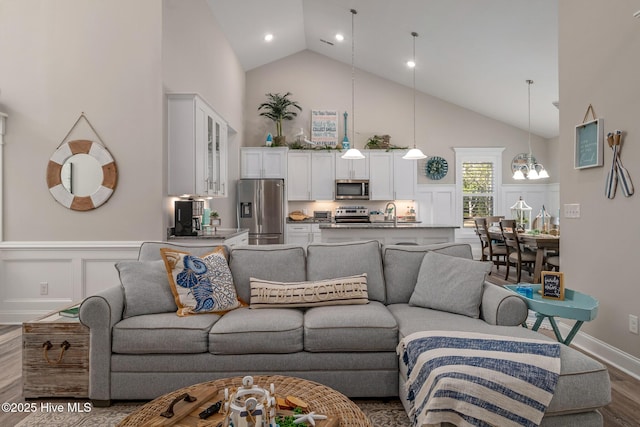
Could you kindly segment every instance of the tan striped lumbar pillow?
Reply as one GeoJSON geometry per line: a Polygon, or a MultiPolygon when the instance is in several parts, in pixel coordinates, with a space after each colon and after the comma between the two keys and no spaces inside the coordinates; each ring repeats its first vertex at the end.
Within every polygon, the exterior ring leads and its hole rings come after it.
{"type": "Polygon", "coordinates": [[[331,305],[366,304],[369,302],[367,288],[367,274],[316,281],[294,282],[278,282],[263,280],[251,277],[250,282],[251,291],[250,308],[299,307],[309,307],[331,305]]]}

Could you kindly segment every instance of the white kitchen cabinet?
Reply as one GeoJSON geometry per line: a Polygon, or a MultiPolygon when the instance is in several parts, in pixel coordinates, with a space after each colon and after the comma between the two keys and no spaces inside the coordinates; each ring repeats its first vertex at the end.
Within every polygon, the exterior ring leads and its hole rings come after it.
{"type": "Polygon", "coordinates": [[[200,196],[227,197],[227,157],[228,125],[202,98],[195,94],[167,94],[168,112],[168,195],[178,196],[186,194],[200,196]]]}
{"type": "Polygon", "coordinates": [[[318,152],[295,150],[290,150],[288,154],[287,165],[287,192],[288,200],[293,201],[324,200],[334,200],[335,172],[334,152],[318,152]]]}
{"type": "Polygon", "coordinates": [[[335,152],[313,152],[311,156],[311,200],[334,200],[335,184],[335,152]]]}
{"type": "Polygon", "coordinates": [[[417,175],[417,162],[414,160],[407,160],[402,158],[406,151],[393,150],[392,152],[381,151],[377,152],[372,151],[369,155],[370,161],[370,196],[371,200],[412,200],[416,198],[417,175]]]}
{"type": "Polygon", "coordinates": [[[241,178],[286,178],[287,174],[287,147],[243,147],[240,149],[241,163],[241,178]]]}
{"type": "Polygon", "coordinates": [[[369,155],[370,167],[369,188],[371,200],[395,200],[394,173],[394,157],[392,153],[381,150],[378,152],[371,152],[369,155]]]}
{"type": "Polygon", "coordinates": [[[336,179],[369,179],[369,154],[363,150],[360,150],[365,157],[365,159],[355,160],[346,160],[341,158],[342,153],[338,152],[335,156],[335,169],[336,179]]]}
{"type": "Polygon", "coordinates": [[[296,224],[288,223],[287,228],[286,236],[285,240],[287,244],[294,244],[305,245],[309,243],[317,242],[321,242],[321,232],[318,223],[306,223],[296,224]]]}
{"type": "Polygon", "coordinates": [[[393,150],[393,162],[394,200],[413,200],[416,198],[417,180],[417,160],[411,160],[403,159],[402,156],[406,154],[406,151],[393,150]]]}
{"type": "Polygon", "coordinates": [[[293,150],[288,152],[287,165],[287,199],[290,201],[303,201],[312,200],[311,196],[312,166],[312,157],[311,152],[297,150],[293,150]]]}

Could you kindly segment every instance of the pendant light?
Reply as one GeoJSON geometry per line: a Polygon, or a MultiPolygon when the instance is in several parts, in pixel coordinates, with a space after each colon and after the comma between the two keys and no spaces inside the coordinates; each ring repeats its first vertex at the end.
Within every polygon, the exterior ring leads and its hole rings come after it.
{"type": "Polygon", "coordinates": [[[358,160],[365,159],[365,157],[355,146],[355,73],[355,67],[354,54],[355,50],[354,35],[354,18],[357,12],[354,8],[349,11],[352,15],[351,23],[352,29],[351,39],[352,43],[351,54],[352,70],[351,74],[352,82],[351,116],[352,122],[351,129],[352,135],[351,139],[354,147],[349,149],[340,157],[347,160],[358,160]]]}
{"type": "Polygon", "coordinates": [[[526,158],[526,164],[519,166],[515,166],[515,170],[513,176],[513,180],[525,180],[523,179],[535,180],[549,177],[548,173],[542,164],[537,163],[535,158],[532,154],[531,143],[531,85],[533,84],[533,80],[526,80],[528,87],[528,146],[529,150],[528,154],[521,153],[517,157],[522,157],[526,158]]]}
{"type": "Polygon", "coordinates": [[[403,159],[412,160],[417,160],[424,159],[427,157],[421,150],[416,147],[416,94],[415,71],[416,66],[415,57],[415,41],[418,36],[418,32],[412,32],[411,34],[413,38],[413,51],[412,64],[411,66],[413,70],[413,148],[408,151],[403,157],[403,159]]]}

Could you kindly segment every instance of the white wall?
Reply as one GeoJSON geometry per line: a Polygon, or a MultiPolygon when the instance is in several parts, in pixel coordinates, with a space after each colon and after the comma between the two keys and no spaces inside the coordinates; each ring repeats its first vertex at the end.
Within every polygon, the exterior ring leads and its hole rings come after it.
{"type": "MultiPolygon", "coordinates": [[[[136,240],[160,238],[162,229],[162,163],[161,4],[153,0],[126,1],[34,0],[11,1],[0,0],[0,50],[3,59],[0,68],[0,110],[8,114],[4,166],[4,239],[9,241],[108,240],[136,240]],[[118,169],[118,184],[112,198],[98,209],[88,212],[71,211],[58,204],[49,193],[45,179],[48,160],[82,112],[84,112],[115,159],[118,169]]],[[[86,125],[74,133],[72,137],[98,140],[86,125]]]]}
{"type": "MultiPolygon", "coordinates": [[[[238,175],[238,148],[242,140],[243,119],[244,73],[204,0],[167,1],[81,0],[0,0],[0,111],[9,114],[5,139],[5,169],[4,242],[0,242],[0,322],[19,322],[79,300],[104,288],[119,284],[114,262],[135,257],[141,240],[164,240],[170,203],[166,196],[166,109],[165,92],[197,92],[204,96],[236,131],[231,137],[229,175],[232,180],[238,175]],[[111,199],[98,209],[87,212],[71,211],[59,205],[49,193],[45,179],[47,162],[83,110],[114,157],[118,168],[118,185],[111,199]],[[41,296],[39,287],[42,282],[48,283],[49,293],[41,296]]],[[[221,212],[225,226],[235,226],[235,192],[230,190],[231,198],[214,202],[214,207],[221,212]]],[[[82,122],[70,137],[95,139],[86,123],[82,122]]]]}
{"type": "MultiPolygon", "coordinates": [[[[249,71],[246,80],[246,104],[245,125],[247,146],[263,146],[267,133],[276,131],[274,123],[259,115],[256,107],[265,100],[265,94],[271,92],[292,92],[292,99],[298,101],[303,110],[294,121],[285,122],[284,132],[290,140],[302,126],[308,136],[310,127],[310,110],[320,108],[330,108],[351,113],[351,66],[307,50],[249,71]]],[[[417,144],[425,154],[441,156],[448,160],[450,173],[439,184],[454,184],[455,160],[451,147],[507,147],[503,154],[503,183],[516,183],[511,178],[510,167],[512,158],[519,153],[528,151],[528,136],[527,132],[423,93],[418,93],[416,97],[416,134],[417,144]]],[[[389,134],[393,145],[409,146],[413,145],[413,93],[411,88],[378,77],[356,69],[355,111],[356,146],[362,150],[368,138],[375,134],[389,134]]],[[[549,162],[550,182],[557,182],[557,172],[553,168],[553,162],[548,161],[548,142],[544,139],[532,134],[532,147],[534,155],[546,166],[549,162]]],[[[420,173],[418,179],[420,184],[434,184],[420,173]]],[[[523,76],[523,103],[527,102],[525,81],[528,76],[523,76]]],[[[343,120],[340,120],[340,139],[343,135],[343,120]]],[[[349,116],[349,138],[351,134],[351,116],[349,116]]],[[[410,71],[406,82],[410,84],[410,71]]]]}
{"type": "Polygon", "coordinates": [[[559,2],[560,104],[560,203],[579,203],[581,207],[581,219],[561,219],[561,265],[568,286],[589,293],[598,299],[600,304],[597,319],[586,324],[582,329],[594,338],[636,357],[640,357],[640,336],[628,332],[628,314],[640,315],[640,281],[638,277],[638,259],[640,196],[637,192],[640,187],[640,85],[638,81],[640,66],[640,19],[631,17],[640,7],[636,0],[564,0],[559,2]],[[573,170],[573,155],[574,127],[582,121],[589,104],[592,104],[598,117],[604,118],[605,134],[616,129],[623,130],[622,159],[636,184],[636,195],[626,198],[619,192],[613,200],[605,198],[604,183],[612,158],[611,149],[605,144],[604,167],[573,170]]]}

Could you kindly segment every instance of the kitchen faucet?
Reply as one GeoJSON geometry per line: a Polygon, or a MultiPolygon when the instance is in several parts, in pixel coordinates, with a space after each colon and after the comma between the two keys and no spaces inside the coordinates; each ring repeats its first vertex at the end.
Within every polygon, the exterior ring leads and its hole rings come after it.
{"type": "Polygon", "coordinates": [[[387,217],[389,216],[388,213],[387,215],[389,206],[392,205],[393,207],[393,212],[394,226],[397,226],[398,224],[397,212],[397,208],[394,202],[388,202],[385,207],[385,215],[386,213],[387,217]]]}

